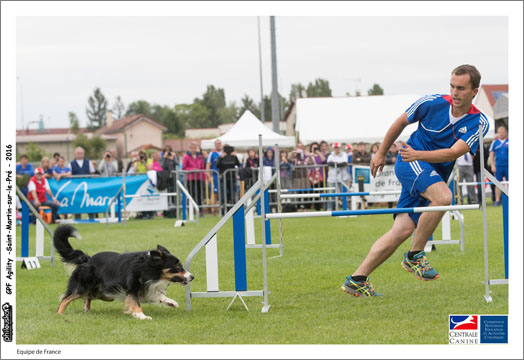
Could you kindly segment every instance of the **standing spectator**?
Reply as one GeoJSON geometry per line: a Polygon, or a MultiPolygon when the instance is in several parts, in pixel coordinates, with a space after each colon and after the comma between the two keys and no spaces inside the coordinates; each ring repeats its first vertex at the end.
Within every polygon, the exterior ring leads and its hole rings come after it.
{"type": "MultiPolygon", "coordinates": [[[[77,147],[75,150],[75,159],[71,161],[69,166],[71,169],[71,175],[75,176],[80,175],[89,175],[95,173],[95,168],[89,159],[85,158],[84,155],[85,153],[83,147],[77,147]]],[[[95,218],[96,214],[90,213],[87,216],[91,219],[95,218]]],[[[75,214],[75,219],[81,219],[81,214],[75,214]]]]}
{"type": "Polygon", "coordinates": [[[245,181],[245,190],[249,189],[257,179],[257,174],[253,169],[259,168],[259,159],[254,149],[248,149],[248,157],[245,162],[244,167],[240,170],[241,179],[245,181]]]}
{"type": "Polygon", "coordinates": [[[353,158],[352,145],[348,143],[345,148],[348,156],[347,160],[348,162],[348,181],[350,185],[350,189],[353,180],[353,176],[352,172],[353,168],[352,164],[353,162],[353,158]]]}
{"type": "Polygon", "coordinates": [[[273,168],[274,166],[274,152],[272,147],[268,146],[265,151],[264,153],[263,162],[263,166],[266,167],[266,166],[269,167],[273,168]]]}
{"type": "Polygon", "coordinates": [[[116,176],[117,174],[117,168],[118,164],[114,161],[110,152],[111,151],[106,151],[104,154],[103,158],[98,167],[98,170],[101,176],[106,177],[116,176]]]}
{"type": "Polygon", "coordinates": [[[386,165],[391,165],[395,164],[397,156],[398,156],[398,151],[397,147],[395,143],[392,143],[391,147],[390,148],[386,154],[386,165]]]}
{"type": "Polygon", "coordinates": [[[134,151],[132,152],[131,153],[131,159],[127,165],[126,169],[126,173],[130,174],[134,173],[134,164],[138,159],[138,152],[134,151]]]}
{"type": "Polygon", "coordinates": [[[28,198],[37,210],[41,206],[47,206],[51,208],[52,212],[52,222],[55,223],[58,217],[57,212],[59,208],[59,202],[54,196],[49,186],[48,182],[44,176],[44,172],[42,168],[39,167],[35,169],[35,174],[30,180],[28,184],[28,198]],[[46,192],[52,200],[50,202],[46,196],[46,192]]]}
{"type": "Polygon", "coordinates": [[[234,148],[226,144],[223,152],[217,160],[216,165],[219,170],[220,175],[224,177],[223,178],[225,183],[225,198],[226,210],[233,206],[236,200],[235,196],[236,190],[236,171],[228,171],[239,167],[240,163],[235,153],[234,148]]]}
{"type": "MultiPolygon", "coordinates": [[[[222,155],[222,144],[221,140],[217,139],[214,144],[215,146],[214,150],[210,153],[208,157],[205,165],[208,181],[212,186],[213,197],[212,202],[213,205],[218,202],[218,196],[220,189],[219,179],[218,174],[217,162],[218,158],[222,155]]],[[[212,207],[212,214],[215,215],[216,213],[216,208],[212,207]]]]}
{"type": "Polygon", "coordinates": [[[371,157],[372,159],[377,152],[378,152],[380,145],[380,143],[376,143],[372,144],[370,151],[371,155],[371,157]]]}
{"type": "Polygon", "coordinates": [[[371,154],[367,152],[366,151],[366,147],[365,143],[361,141],[362,142],[359,142],[357,146],[357,150],[353,153],[353,164],[367,164],[369,165],[371,158],[371,154]]]}
{"type": "Polygon", "coordinates": [[[21,177],[25,175],[27,175],[31,177],[34,175],[34,169],[32,164],[28,162],[28,156],[24,154],[20,156],[20,161],[16,166],[16,173],[17,177],[21,177]]]}
{"type": "MultiPolygon", "coordinates": [[[[508,156],[509,150],[508,133],[507,129],[504,125],[500,125],[497,130],[498,139],[495,139],[492,143],[490,149],[490,160],[492,172],[496,173],[495,174],[495,178],[500,181],[509,181],[509,177],[508,156]]],[[[499,206],[501,201],[501,190],[495,187],[496,200],[493,206],[499,206]]]]}
{"type": "Polygon", "coordinates": [[[152,170],[152,160],[148,158],[148,156],[146,152],[142,150],[141,149],[138,153],[138,157],[133,163],[134,173],[148,173],[146,172],[152,170]]]}
{"type": "MultiPolygon", "coordinates": [[[[338,183],[341,182],[347,185],[348,175],[346,167],[348,166],[347,159],[347,154],[341,150],[341,146],[340,142],[334,142],[333,147],[334,151],[328,156],[327,163],[329,168],[328,179],[328,183],[338,189],[338,183]]],[[[334,201],[328,201],[328,210],[332,210],[334,201]]]]}
{"type": "Polygon", "coordinates": [[[152,170],[158,171],[162,171],[163,169],[161,165],[160,166],[161,155],[160,157],[160,152],[154,152],[152,155],[152,170]]]}
{"type": "Polygon", "coordinates": [[[326,141],[322,140],[320,143],[320,150],[323,156],[327,159],[330,153],[329,145],[326,141]]]}
{"type": "Polygon", "coordinates": [[[309,188],[309,183],[308,178],[307,169],[305,165],[306,156],[305,151],[301,142],[298,142],[296,148],[292,151],[290,159],[293,163],[294,168],[293,187],[297,189],[309,188]]]}
{"type": "Polygon", "coordinates": [[[47,156],[43,156],[41,160],[41,167],[44,173],[43,172],[43,176],[47,179],[52,178],[53,176],[52,168],[50,166],[50,162],[48,157],[47,156]]]}
{"type": "MultiPolygon", "coordinates": [[[[474,182],[474,176],[473,159],[471,154],[466,153],[457,159],[456,163],[458,170],[458,179],[459,184],[463,182],[474,182]]],[[[477,202],[475,194],[475,185],[467,185],[467,196],[469,204],[476,204],[477,202]]],[[[459,189],[461,195],[460,198],[460,203],[463,204],[464,202],[464,197],[462,193],[463,186],[460,186],[459,189]]]]}
{"type": "Polygon", "coordinates": [[[60,157],[60,153],[56,152],[53,155],[52,162],[51,160],[50,167],[53,168],[58,164],[60,157]]]}
{"type": "Polygon", "coordinates": [[[115,168],[116,168],[118,173],[122,173],[123,169],[123,163],[121,159],[117,157],[117,152],[115,148],[111,148],[110,151],[111,156],[114,163],[115,168]]]}
{"type": "Polygon", "coordinates": [[[199,170],[204,170],[204,163],[201,154],[197,152],[197,145],[195,142],[191,142],[188,152],[184,156],[182,163],[182,170],[189,171],[186,178],[187,180],[187,187],[190,194],[197,204],[200,205],[202,204],[202,195],[204,183],[205,176],[204,172],[197,171],[199,170]]]}
{"type": "Polygon", "coordinates": [[[66,166],[65,165],[65,160],[61,155],[58,160],[58,164],[53,167],[53,175],[56,179],[59,182],[62,177],[71,176],[72,173],[70,168],[66,166]]]}
{"type": "Polygon", "coordinates": [[[166,169],[166,162],[167,162],[171,163],[167,166],[168,169],[176,170],[178,166],[179,162],[179,160],[177,154],[173,151],[171,146],[167,144],[164,148],[163,152],[161,154],[161,158],[159,162],[162,168],[166,169]]]}
{"type": "MultiPolygon", "coordinates": [[[[308,169],[308,179],[310,184],[312,188],[319,188],[323,186],[323,182],[327,174],[325,174],[325,168],[321,166],[316,167],[312,167],[308,169]]],[[[320,165],[325,164],[327,160],[322,153],[320,149],[320,145],[315,142],[310,145],[310,152],[308,158],[307,156],[306,165],[320,165]]],[[[322,204],[319,202],[315,202],[313,207],[317,210],[321,210],[322,204]]]]}
{"type": "Polygon", "coordinates": [[[84,149],[81,147],[77,147],[75,150],[75,159],[70,162],[70,167],[72,171],[72,176],[79,175],[87,175],[95,173],[95,169],[92,163],[88,159],[84,157],[84,149]]]}
{"type": "Polygon", "coordinates": [[[293,167],[292,163],[288,160],[288,154],[287,150],[282,150],[280,154],[280,162],[281,188],[284,189],[290,189],[292,184],[292,173],[293,167]]]}

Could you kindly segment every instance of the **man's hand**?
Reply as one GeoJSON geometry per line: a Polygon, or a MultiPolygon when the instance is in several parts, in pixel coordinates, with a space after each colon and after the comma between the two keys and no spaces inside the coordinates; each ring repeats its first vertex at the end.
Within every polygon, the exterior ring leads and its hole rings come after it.
{"type": "Polygon", "coordinates": [[[370,162],[370,168],[372,177],[376,177],[377,171],[381,173],[384,166],[386,162],[386,158],[383,154],[379,153],[376,153],[373,157],[370,162]]]}
{"type": "Polygon", "coordinates": [[[38,199],[34,199],[36,200],[33,202],[33,204],[35,207],[36,208],[40,207],[41,205],[41,204],[38,199]]]}
{"type": "Polygon", "coordinates": [[[411,162],[419,159],[418,154],[419,152],[408,145],[405,142],[401,141],[402,146],[399,150],[402,160],[406,162],[411,162]]]}

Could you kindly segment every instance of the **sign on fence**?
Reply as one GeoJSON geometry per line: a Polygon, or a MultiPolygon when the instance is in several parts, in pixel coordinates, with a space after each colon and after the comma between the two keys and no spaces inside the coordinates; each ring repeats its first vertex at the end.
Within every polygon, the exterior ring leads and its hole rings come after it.
{"type": "MultiPolygon", "coordinates": [[[[77,177],[73,178],[65,178],[58,181],[55,179],[48,179],[49,185],[53,193],[60,203],[58,214],[72,214],[95,213],[105,212],[110,201],[115,196],[122,185],[122,177],[77,177]]],[[[144,197],[127,199],[126,206],[128,211],[136,211],[163,210],[167,209],[167,198],[164,196],[156,196],[152,197],[144,197]]],[[[126,195],[149,195],[159,193],[157,189],[151,185],[147,175],[126,176],[126,195]]]]}
{"type": "MultiPolygon", "coordinates": [[[[394,172],[394,165],[388,165],[384,166],[382,173],[377,173],[375,178],[371,177],[370,168],[369,166],[353,165],[353,175],[354,189],[358,189],[358,175],[364,177],[364,192],[391,191],[401,191],[401,185],[394,172]]],[[[396,195],[378,195],[368,196],[367,198],[369,202],[393,202],[398,200],[399,196],[398,194],[396,195]]]]}

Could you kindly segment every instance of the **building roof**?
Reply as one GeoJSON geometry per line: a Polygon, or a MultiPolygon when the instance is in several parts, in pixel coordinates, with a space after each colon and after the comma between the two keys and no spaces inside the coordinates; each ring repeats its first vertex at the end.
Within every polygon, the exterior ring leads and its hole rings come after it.
{"type": "Polygon", "coordinates": [[[509,88],[508,84],[500,84],[496,85],[482,85],[482,88],[486,94],[492,108],[494,106],[499,96],[504,93],[508,93],[509,89],[509,88]]]}
{"type": "Polygon", "coordinates": [[[144,120],[160,128],[164,131],[167,130],[167,127],[158,121],[155,120],[142,114],[131,115],[118,120],[114,120],[111,126],[105,126],[97,130],[96,133],[112,134],[120,132],[125,129],[140,121],[144,120]]]}
{"type": "MultiPolygon", "coordinates": [[[[32,142],[35,143],[65,142],[76,140],[76,135],[71,133],[61,133],[57,134],[46,134],[24,135],[16,135],[16,143],[21,144],[32,142]]],[[[117,140],[117,137],[109,135],[103,134],[95,134],[100,136],[103,139],[108,141],[117,140]]],[[[92,133],[86,133],[85,135],[90,139],[94,134],[92,133]]]]}
{"type": "MultiPolygon", "coordinates": [[[[71,128],[44,128],[42,132],[41,133],[39,129],[20,129],[16,130],[16,136],[33,135],[41,135],[48,134],[46,135],[67,134],[71,134],[72,132],[71,128]]],[[[88,129],[86,128],[79,128],[79,133],[88,133],[88,129]]]]}

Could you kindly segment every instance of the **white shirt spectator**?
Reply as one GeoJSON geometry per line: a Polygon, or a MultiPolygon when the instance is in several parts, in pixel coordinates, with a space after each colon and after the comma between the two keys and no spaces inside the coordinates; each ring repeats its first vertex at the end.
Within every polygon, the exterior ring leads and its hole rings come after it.
{"type": "MultiPolygon", "coordinates": [[[[337,167],[335,170],[335,167],[329,166],[328,179],[328,183],[334,183],[338,180],[345,182],[349,179],[349,175],[347,171],[347,167],[337,167]]],[[[340,151],[338,156],[334,150],[327,158],[327,163],[333,162],[334,163],[344,163],[347,165],[348,156],[346,152],[340,151]]]]}

